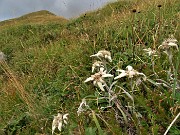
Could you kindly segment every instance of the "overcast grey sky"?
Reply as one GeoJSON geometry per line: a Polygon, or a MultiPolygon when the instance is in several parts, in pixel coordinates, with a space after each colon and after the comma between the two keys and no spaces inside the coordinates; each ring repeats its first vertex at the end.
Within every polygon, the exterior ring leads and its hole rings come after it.
{"type": "Polygon", "coordinates": [[[0,0],[0,21],[12,18],[18,17],[31,12],[42,10],[47,10],[57,15],[62,16],[66,18],[69,18],[76,17],[81,14],[88,11],[96,9],[103,6],[108,2],[117,1],[115,0],[0,0]]]}

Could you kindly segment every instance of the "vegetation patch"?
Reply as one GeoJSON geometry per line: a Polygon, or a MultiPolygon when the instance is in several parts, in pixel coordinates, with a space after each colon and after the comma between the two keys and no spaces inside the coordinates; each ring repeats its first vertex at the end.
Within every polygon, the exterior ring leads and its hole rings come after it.
{"type": "Polygon", "coordinates": [[[46,11],[39,12],[26,15],[12,21],[0,22],[0,85],[1,89],[0,94],[0,134],[38,135],[39,134],[80,134],[91,135],[100,134],[124,135],[169,134],[176,135],[180,134],[179,126],[179,122],[180,109],[179,104],[180,100],[180,70],[179,66],[180,56],[179,46],[180,36],[179,18],[180,0],[138,0],[122,1],[122,0],[107,5],[103,8],[96,11],[86,13],[77,18],[68,21],[58,17],[46,11]]]}

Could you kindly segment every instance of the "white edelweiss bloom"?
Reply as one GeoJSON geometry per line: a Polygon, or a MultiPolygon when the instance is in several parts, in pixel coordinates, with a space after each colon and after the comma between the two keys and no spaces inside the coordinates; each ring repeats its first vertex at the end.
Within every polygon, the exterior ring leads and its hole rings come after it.
{"type": "Polygon", "coordinates": [[[56,117],[55,115],[52,123],[52,135],[53,135],[54,131],[56,128],[57,126],[58,128],[58,129],[61,133],[63,124],[67,124],[67,118],[68,120],[67,116],[70,114],[65,114],[63,115],[59,113],[58,114],[56,117]]]}
{"type": "Polygon", "coordinates": [[[100,51],[97,52],[99,53],[89,56],[92,57],[99,57],[104,58],[110,61],[111,62],[112,62],[111,53],[108,51],[104,50],[100,50],[100,51]]]}
{"type": "Polygon", "coordinates": [[[82,99],[82,101],[79,107],[78,106],[78,110],[77,113],[79,117],[79,114],[83,112],[88,108],[90,107],[86,104],[86,100],[84,99],[82,99]]]}
{"type": "Polygon", "coordinates": [[[132,78],[137,75],[141,75],[144,76],[144,80],[146,80],[146,76],[142,73],[138,72],[139,71],[134,70],[132,66],[129,65],[125,68],[128,70],[116,70],[122,73],[113,79],[117,79],[127,76],[130,78],[132,78]]]}
{"type": "Polygon", "coordinates": [[[107,72],[103,70],[105,69],[102,67],[101,67],[99,72],[94,74],[95,75],[90,75],[92,76],[88,78],[83,82],[87,83],[85,82],[93,81],[93,84],[98,86],[102,91],[105,91],[103,87],[103,85],[105,82],[103,79],[107,77],[113,77],[113,75],[105,73],[107,72]]]}
{"type": "Polygon", "coordinates": [[[164,41],[163,42],[158,48],[159,49],[165,49],[166,50],[170,48],[171,47],[177,47],[175,48],[179,51],[177,43],[177,40],[174,38],[169,38],[164,41]]]}
{"type": "Polygon", "coordinates": [[[6,58],[5,54],[2,52],[0,52],[0,62],[5,60],[6,58]]]}
{"type": "Polygon", "coordinates": [[[149,55],[147,56],[159,56],[155,53],[157,53],[156,50],[154,50],[150,48],[146,49],[142,49],[149,55]]]}
{"type": "Polygon", "coordinates": [[[95,61],[92,66],[92,71],[93,73],[96,67],[100,67],[103,66],[101,61],[95,61]]]}

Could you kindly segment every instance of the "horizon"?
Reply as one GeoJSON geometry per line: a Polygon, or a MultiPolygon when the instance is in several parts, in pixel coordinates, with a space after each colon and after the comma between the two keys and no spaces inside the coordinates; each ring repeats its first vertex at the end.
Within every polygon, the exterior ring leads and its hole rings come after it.
{"type": "Polygon", "coordinates": [[[39,11],[44,10],[46,10],[58,16],[64,17],[64,18],[68,19],[77,17],[84,13],[88,12],[89,11],[93,11],[103,7],[104,6],[108,3],[115,1],[118,1],[116,0],[85,0],[87,1],[81,0],[75,0],[77,1],[69,0],[54,0],[53,2],[50,0],[44,0],[43,3],[39,0],[34,1],[36,0],[31,1],[27,0],[19,0],[15,2],[16,1],[10,0],[1,0],[0,3],[0,22],[12,19],[17,18],[30,13],[39,11]]]}

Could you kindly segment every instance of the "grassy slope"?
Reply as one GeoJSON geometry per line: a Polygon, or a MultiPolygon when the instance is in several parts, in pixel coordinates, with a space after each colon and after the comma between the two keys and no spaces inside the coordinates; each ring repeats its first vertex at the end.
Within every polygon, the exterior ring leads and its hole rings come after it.
{"type": "Polygon", "coordinates": [[[7,20],[0,22],[0,30],[11,27],[25,24],[46,24],[51,22],[52,24],[52,22],[57,23],[64,23],[68,21],[64,18],[59,16],[57,16],[50,12],[45,10],[40,10],[42,11],[33,12],[29,14],[21,16],[21,17],[13,19],[7,20]]]}
{"type": "MultiPolygon", "coordinates": [[[[146,47],[158,46],[170,34],[174,34],[178,41],[180,40],[179,15],[180,5],[180,1],[176,0],[159,1],[155,0],[149,0],[145,2],[143,0],[138,2],[123,1],[108,5],[102,9],[97,11],[85,14],[76,19],[64,23],[51,21],[47,24],[34,23],[24,24],[27,20],[28,16],[17,19],[18,26],[6,27],[0,31],[0,50],[4,52],[7,56],[7,65],[2,63],[0,71],[0,85],[1,89],[0,98],[1,103],[0,106],[0,129],[6,128],[6,132],[16,132],[20,134],[25,134],[44,133],[49,134],[51,131],[51,124],[53,117],[57,112],[70,113],[70,126],[62,133],[66,134],[70,132],[76,134],[84,134],[84,129],[91,130],[87,127],[97,128],[91,118],[86,114],[83,116],[77,117],[76,111],[82,98],[88,95],[93,95],[95,88],[82,82],[90,75],[91,67],[91,62],[89,56],[101,49],[106,49],[110,51],[114,60],[111,66],[116,65],[120,60],[124,62],[123,68],[129,64],[148,75],[152,74],[150,65],[142,64],[138,58],[132,60],[132,44],[136,44],[135,53],[137,56],[142,57],[142,61],[151,61],[144,56],[141,50],[146,47]],[[157,36],[154,42],[152,36],[154,36],[157,30],[157,36]],[[132,32],[132,26],[136,28],[136,33],[132,32]],[[138,11],[135,13],[131,12],[134,8],[138,11]],[[161,28],[156,28],[159,23],[161,28]],[[161,8],[156,7],[161,4],[161,8]]],[[[136,103],[139,110],[143,115],[140,126],[138,127],[140,134],[163,133],[178,111],[170,111],[169,108],[173,109],[177,108],[177,104],[172,103],[170,98],[171,94],[170,90],[163,91],[148,85],[149,89],[142,88],[142,91],[136,95],[136,103]],[[163,101],[160,106],[158,102],[163,101]],[[163,92],[160,98],[159,93],[163,92]]],[[[102,116],[109,124],[108,128],[103,122],[100,122],[102,129],[110,133],[118,134],[124,129],[120,124],[120,127],[114,117],[113,110],[108,110],[112,112],[102,116]]],[[[159,60],[156,67],[157,72],[168,67],[164,64],[162,60],[159,60]]],[[[41,21],[46,22],[46,18],[40,15],[41,21]]],[[[3,25],[12,25],[5,21],[3,25]]],[[[165,78],[165,75],[160,74],[158,75],[165,78]]],[[[176,131],[176,125],[173,130],[176,131]]]]}

